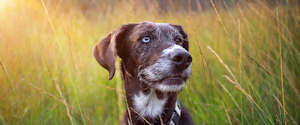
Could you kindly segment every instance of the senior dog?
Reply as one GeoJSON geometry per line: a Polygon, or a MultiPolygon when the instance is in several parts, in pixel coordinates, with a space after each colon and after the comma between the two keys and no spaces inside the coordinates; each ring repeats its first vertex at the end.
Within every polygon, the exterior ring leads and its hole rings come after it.
{"type": "Polygon", "coordinates": [[[189,112],[185,106],[177,99],[178,92],[184,87],[186,82],[191,74],[191,67],[192,58],[189,52],[189,45],[188,36],[180,25],[162,23],[142,22],[141,23],[127,24],[121,26],[110,33],[94,46],[93,54],[99,64],[109,71],[109,80],[113,78],[116,69],[115,64],[116,57],[118,56],[122,59],[121,64],[122,78],[125,82],[126,97],[129,109],[125,112],[123,120],[121,120],[120,124],[135,125],[153,124],[154,125],[193,125],[193,121],[189,112]]]}

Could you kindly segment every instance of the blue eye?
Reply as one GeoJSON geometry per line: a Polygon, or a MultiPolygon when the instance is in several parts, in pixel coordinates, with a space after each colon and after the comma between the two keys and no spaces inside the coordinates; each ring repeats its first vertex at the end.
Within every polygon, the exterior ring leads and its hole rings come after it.
{"type": "Polygon", "coordinates": [[[142,40],[144,42],[150,42],[150,37],[146,36],[147,37],[143,37],[142,40]]]}

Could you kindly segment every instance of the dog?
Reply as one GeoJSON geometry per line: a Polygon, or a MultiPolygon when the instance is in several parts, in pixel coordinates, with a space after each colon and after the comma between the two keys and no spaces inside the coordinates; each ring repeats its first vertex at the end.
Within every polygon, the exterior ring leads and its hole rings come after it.
{"type": "Polygon", "coordinates": [[[179,92],[184,86],[191,74],[192,63],[192,58],[189,52],[189,43],[187,34],[180,25],[163,23],[142,22],[140,23],[125,24],[110,33],[95,45],[93,52],[94,57],[101,66],[108,70],[110,81],[113,77],[116,69],[115,62],[117,56],[121,57],[121,70],[122,78],[125,83],[126,97],[128,109],[124,114],[123,120],[121,120],[120,125],[146,125],[150,124],[155,125],[192,125],[194,124],[191,116],[188,110],[182,103],[178,101],[177,96],[179,92]]]}

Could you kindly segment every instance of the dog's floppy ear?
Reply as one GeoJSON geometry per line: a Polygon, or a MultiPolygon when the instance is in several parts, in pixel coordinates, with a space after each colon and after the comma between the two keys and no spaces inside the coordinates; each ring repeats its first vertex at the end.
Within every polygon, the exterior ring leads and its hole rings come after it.
{"type": "Polygon", "coordinates": [[[100,41],[100,42],[96,44],[93,50],[93,54],[98,63],[103,67],[109,71],[109,79],[110,81],[113,77],[115,73],[116,68],[115,65],[116,55],[123,52],[120,52],[125,48],[121,47],[123,46],[123,43],[127,34],[133,27],[137,25],[138,24],[127,24],[121,26],[117,29],[108,34],[108,35],[101,40],[100,41]]]}
{"type": "Polygon", "coordinates": [[[188,52],[189,50],[189,46],[188,35],[187,34],[183,29],[181,25],[172,24],[168,24],[174,27],[175,29],[179,30],[179,32],[183,37],[183,48],[185,48],[188,52]]]}

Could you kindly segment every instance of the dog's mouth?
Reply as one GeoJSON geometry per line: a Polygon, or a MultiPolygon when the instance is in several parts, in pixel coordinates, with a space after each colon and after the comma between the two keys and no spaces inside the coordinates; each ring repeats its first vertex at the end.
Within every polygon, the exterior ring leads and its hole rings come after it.
{"type": "Polygon", "coordinates": [[[185,85],[185,83],[188,78],[183,77],[178,75],[179,76],[175,76],[163,77],[162,79],[154,81],[154,80],[147,79],[145,75],[141,75],[141,80],[145,82],[149,85],[158,89],[162,91],[180,91],[185,85]]]}
{"type": "Polygon", "coordinates": [[[185,82],[187,78],[180,76],[173,76],[163,77],[162,79],[158,80],[151,80],[147,78],[146,77],[146,76],[142,74],[141,76],[143,80],[144,80],[150,83],[154,84],[158,84],[173,85],[179,85],[185,82]]]}
{"type": "Polygon", "coordinates": [[[187,79],[187,78],[180,76],[175,76],[165,77],[160,80],[154,81],[152,81],[148,79],[143,75],[142,74],[140,80],[144,81],[146,84],[163,92],[177,92],[181,90],[185,85],[185,83],[187,79]]]}
{"type": "Polygon", "coordinates": [[[185,83],[185,81],[182,77],[176,76],[174,77],[167,77],[159,81],[155,82],[155,84],[159,84],[170,85],[180,85],[184,83],[185,83]]]}

